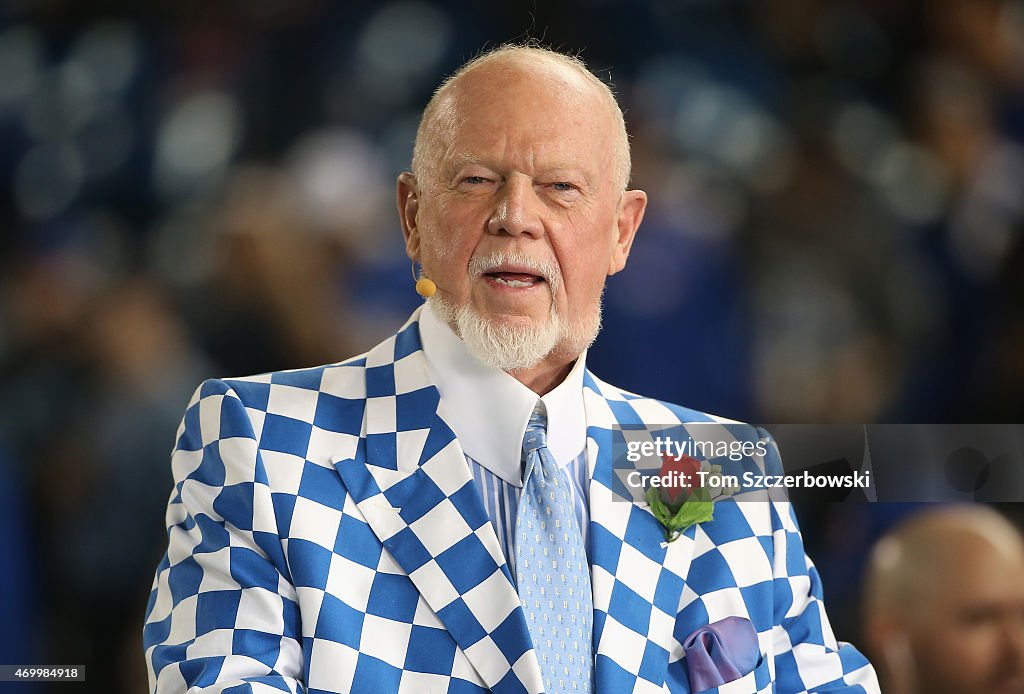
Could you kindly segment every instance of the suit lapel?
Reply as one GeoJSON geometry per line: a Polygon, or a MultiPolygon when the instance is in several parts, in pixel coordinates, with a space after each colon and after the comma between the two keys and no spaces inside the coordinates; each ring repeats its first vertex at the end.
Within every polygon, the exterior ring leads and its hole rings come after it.
{"type": "Polygon", "coordinates": [[[397,335],[367,354],[367,405],[360,446],[355,459],[337,460],[334,465],[372,531],[407,574],[490,690],[498,691],[542,691],[542,680],[523,612],[500,547],[458,441],[443,417],[444,406],[435,387],[430,383],[419,339],[417,313],[397,335]],[[392,393],[379,390],[375,383],[393,384],[392,393]]]}
{"type": "Polygon", "coordinates": [[[616,452],[620,456],[626,452],[615,445],[622,427],[640,428],[645,424],[619,392],[600,382],[588,371],[584,380],[584,398],[588,429],[588,471],[590,475],[590,526],[594,608],[595,691],[617,691],[621,686],[621,671],[638,675],[657,689],[663,685],[669,660],[678,660],[683,649],[673,636],[680,598],[692,557],[696,526],[692,526],[671,544],[665,543],[662,527],[647,506],[626,500],[612,492],[616,452]],[[638,601],[651,604],[650,619],[638,618],[638,601]],[[645,564],[644,570],[637,572],[637,564],[645,564]]]}

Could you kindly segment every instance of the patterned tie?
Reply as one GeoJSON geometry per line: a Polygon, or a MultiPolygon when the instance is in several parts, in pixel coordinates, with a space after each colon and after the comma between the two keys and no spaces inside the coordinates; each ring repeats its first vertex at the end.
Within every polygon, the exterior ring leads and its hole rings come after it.
{"type": "Polygon", "coordinates": [[[524,482],[516,519],[515,554],[518,591],[545,683],[546,694],[591,692],[593,606],[589,566],[579,526],[573,512],[568,480],[556,464],[546,442],[546,412],[539,402],[530,419],[523,444],[524,482]]]}

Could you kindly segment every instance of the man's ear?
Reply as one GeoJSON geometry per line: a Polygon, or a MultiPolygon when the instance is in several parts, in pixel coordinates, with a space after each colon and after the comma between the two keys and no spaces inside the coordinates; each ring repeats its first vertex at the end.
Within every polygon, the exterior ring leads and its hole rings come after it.
{"type": "Polygon", "coordinates": [[[612,276],[624,268],[637,230],[642,221],[647,203],[647,194],[641,190],[630,190],[623,193],[616,222],[614,244],[607,274],[612,276]]]}
{"type": "Polygon", "coordinates": [[[409,172],[403,172],[397,177],[396,194],[396,200],[406,247],[407,256],[414,261],[419,261],[420,240],[417,220],[419,191],[415,176],[409,172]]]}
{"type": "Polygon", "coordinates": [[[917,664],[911,638],[901,621],[884,617],[867,618],[864,630],[864,636],[868,651],[883,683],[887,694],[910,694],[921,691],[918,685],[917,664]]]}

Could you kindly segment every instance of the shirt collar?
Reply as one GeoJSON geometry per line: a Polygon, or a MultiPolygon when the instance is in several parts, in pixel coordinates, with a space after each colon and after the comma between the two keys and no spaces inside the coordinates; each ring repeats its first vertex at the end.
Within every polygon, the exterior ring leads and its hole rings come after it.
{"type": "Polygon", "coordinates": [[[521,457],[522,443],[530,416],[539,399],[543,400],[548,414],[547,433],[548,447],[560,468],[575,459],[586,446],[586,423],[582,391],[586,352],[581,353],[564,381],[540,399],[537,394],[505,372],[481,362],[437,315],[430,302],[420,313],[419,330],[429,376],[440,392],[446,421],[452,428],[465,454],[503,480],[521,487],[521,457]]]}

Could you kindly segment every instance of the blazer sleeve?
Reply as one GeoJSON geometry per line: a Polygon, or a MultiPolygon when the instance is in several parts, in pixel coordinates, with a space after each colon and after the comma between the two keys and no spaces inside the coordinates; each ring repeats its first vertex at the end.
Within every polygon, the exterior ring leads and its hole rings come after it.
{"type": "Polygon", "coordinates": [[[274,511],[274,505],[250,416],[236,392],[225,381],[207,381],[198,388],[185,413],[171,458],[175,484],[167,508],[168,549],[157,570],[147,609],[144,630],[144,645],[151,691],[161,694],[230,692],[234,694],[288,691],[297,694],[304,691],[300,620],[296,593],[288,573],[274,511]]]}
{"type": "MultiPolygon", "coordinates": [[[[820,692],[879,694],[879,684],[871,664],[852,644],[836,641],[824,607],[822,585],[817,570],[805,551],[795,513],[790,502],[772,500],[771,517],[775,550],[773,562],[775,636],[774,640],[776,691],[785,693],[820,692]]],[[[767,453],[764,457],[766,475],[782,475],[783,471],[779,450],[774,440],[764,429],[758,429],[759,434],[767,443],[767,453]]]]}

